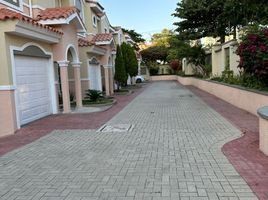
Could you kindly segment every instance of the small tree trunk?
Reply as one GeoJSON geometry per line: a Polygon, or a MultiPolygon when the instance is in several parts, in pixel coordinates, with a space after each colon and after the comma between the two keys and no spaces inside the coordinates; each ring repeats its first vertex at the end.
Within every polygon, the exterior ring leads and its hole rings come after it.
{"type": "Polygon", "coordinates": [[[120,89],[120,85],[119,82],[116,82],[117,87],[117,91],[118,93],[120,89]]]}
{"type": "Polygon", "coordinates": [[[236,30],[237,32],[237,27],[235,25],[234,27],[233,36],[236,41],[237,39],[237,33],[236,30]]]}
{"type": "Polygon", "coordinates": [[[225,42],[225,35],[221,35],[220,38],[220,40],[221,44],[225,42]]]}

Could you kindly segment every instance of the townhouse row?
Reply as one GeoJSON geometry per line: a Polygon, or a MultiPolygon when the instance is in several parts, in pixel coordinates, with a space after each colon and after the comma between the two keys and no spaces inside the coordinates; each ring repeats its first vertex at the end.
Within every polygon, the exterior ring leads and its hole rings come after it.
{"type": "Polygon", "coordinates": [[[116,45],[120,45],[124,42],[133,43],[132,39],[124,34],[120,27],[112,27],[101,4],[96,0],[0,0],[0,119],[0,137],[6,135],[12,134],[23,125],[46,116],[60,112],[67,113],[71,112],[70,101],[70,97],[75,97],[77,107],[82,107],[82,100],[86,89],[92,89],[104,91],[108,95],[112,95],[114,90],[114,64],[116,52],[116,45]]]}

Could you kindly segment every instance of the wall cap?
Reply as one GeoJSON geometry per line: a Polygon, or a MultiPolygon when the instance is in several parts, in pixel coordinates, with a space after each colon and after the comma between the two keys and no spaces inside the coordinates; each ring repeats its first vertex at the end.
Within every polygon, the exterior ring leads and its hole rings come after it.
{"type": "Polygon", "coordinates": [[[16,87],[12,85],[3,85],[1,86],[0,87],[0,91],[11,91],[16,89],[16,87]]]}
{"type": "Polygon", "coordinates": [[[212,80],[199,78],[191,76],[179,76],[178,74],[178,77],[183,78],[190,78],[199,80],[208,82],[221,85],[233,88],[238,89],[245,91],[254,93],[265,96],[268,96],[268,92],[258,90],[244,87],[242,86],[237,85],[233,85],[226,83],[216,81],[212,80]]]}
{"type": "Polygon", "coordinates": [[[264,106],[266,107],[263,107],[259,109],[258,110],[257,112],[260,117],[266,120],[268,120],[268,106],[264,106]]]}

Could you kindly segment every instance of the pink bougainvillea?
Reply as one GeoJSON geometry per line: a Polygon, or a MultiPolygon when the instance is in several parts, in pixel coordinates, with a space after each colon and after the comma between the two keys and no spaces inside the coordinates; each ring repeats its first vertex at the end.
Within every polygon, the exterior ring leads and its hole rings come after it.
{"type": "Polygon", "coordinates": [[[253,32],[255,33],[249,33],[248,35],[244,36],[237,50],[237,53],[240,57],[240,61],[238,67],[242,69],[245,73],[256,76],[258,78],[264,81],[267,86],[268,84],[268,29],[266,28],[253,32]]]}

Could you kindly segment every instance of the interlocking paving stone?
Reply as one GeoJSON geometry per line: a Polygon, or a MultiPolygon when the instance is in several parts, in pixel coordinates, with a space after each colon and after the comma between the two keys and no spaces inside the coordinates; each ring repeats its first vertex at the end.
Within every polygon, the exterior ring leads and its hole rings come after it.
{"type": "Polygon", "coordinates": [[[83,200],[122,199],[127,200],[182,199],[195,200],[248,199],[252,200],[257,199],[243,179],[238,174],[221,151],[222,144],[239,136],[240,132],[222,117],[189,91],[173,82],[156,82],[151,85],[139,96],[106,124],[134,124],[134,129],[130,132],[111,132],[104,133],[93,130],[76,130],[56,131],[28,145],[0,157],[0,200],[25,199],[83,200]]]}

